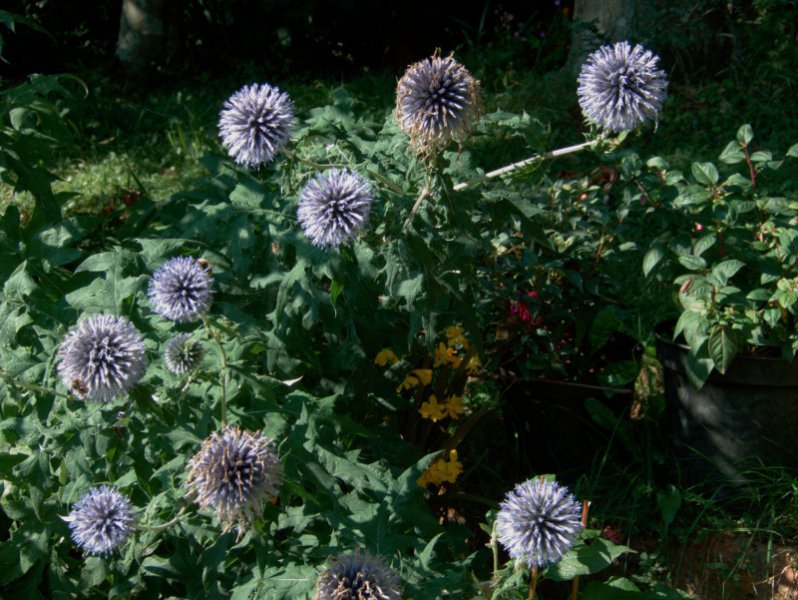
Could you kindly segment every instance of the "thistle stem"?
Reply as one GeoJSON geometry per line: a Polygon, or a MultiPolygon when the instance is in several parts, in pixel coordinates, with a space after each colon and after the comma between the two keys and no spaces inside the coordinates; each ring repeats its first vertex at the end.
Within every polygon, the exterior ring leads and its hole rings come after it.
{"type": "MultiPolygon", "coordinates": [[[[589,500],[585,499],[583,501],[581,522],[583,530],[586,527],[590,502],[589,500]]],[[[576,600],[578,595],[579,587],[579,577],[577,574],[572,581],[572,589],[571,600],[576,600]]]]}
{"type": "Polygon", "coordinates": [[[403,226],[403,230],[407,228],[412,220],[421,203],[424,199],[430,195],[429,185],[425,183],[425,185],[418,197],[411,210],[403,226]]]}
{"type": "Polygon", "coordinates": [[[221,393],[220,398],[221,402],[220,413],[220,422],[223,427],[226,423],[227,401],[226,393],[228,364],[225,350],[218,336],[218,332],[213,328],[209,319],[203,315],[202,320],[210,336],[214,341],[219,349],[222,363],[220,371],[220,375],[221,393]]]}
{"type": "Polygon", "coordinates": [[[528,598],[531,600],[535,597],[535,592],[537,584],[539,573],[537,566],[533,566],[530,571],[530,581],[528,598]]]}
{"type": "Polygon", "coordinates": [[[486,180],[502,176],[516,171],[533,164],[595,147],[599,142],[599,140],[591,140],[579,144],[554,150],[522,160],[492,171],[466,182],[457,183],[453,188],[454,191],[461,191],[472,187],[486,180]]]}

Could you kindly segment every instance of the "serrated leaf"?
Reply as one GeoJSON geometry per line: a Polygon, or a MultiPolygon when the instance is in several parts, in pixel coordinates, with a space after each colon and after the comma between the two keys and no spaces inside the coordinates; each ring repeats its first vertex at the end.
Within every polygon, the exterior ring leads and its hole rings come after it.
{"type": "Polygon", "coordinates": [[[716,369],[723,374],[728,368],[739,349],[739,344],[736,337],[730,327],[722,324],[718,324],[710,328],[707,344],[707,349],[716,369]]]}

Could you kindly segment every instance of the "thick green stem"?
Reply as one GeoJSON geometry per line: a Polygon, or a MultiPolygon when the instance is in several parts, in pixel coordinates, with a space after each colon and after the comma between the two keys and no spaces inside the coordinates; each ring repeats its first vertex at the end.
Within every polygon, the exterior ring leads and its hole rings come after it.
{"type": "Polygon", "coordinates": [[[226,393],[228,373],[228,365],[226,353],[223,345],[219,337],[219,332],[213,328],[209,319],[203,315],[202,320],[207,330],[209,335],[216,344],[219,349],[221,360],[220,379],[221,391],[220,398],[221,402],[220,413],[220,422],[223,427],[226,423],[227,399],[226,393]]]}

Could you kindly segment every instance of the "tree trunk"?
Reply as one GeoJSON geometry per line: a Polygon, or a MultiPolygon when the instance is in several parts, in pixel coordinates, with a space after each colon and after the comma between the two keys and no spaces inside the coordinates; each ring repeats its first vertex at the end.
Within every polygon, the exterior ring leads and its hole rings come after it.
{"type": "Polygon", "coordinates": [[[120,21],[119,34],[116,47],[116,55],[128,71],[138,73],[145,71],[162,56],[165,44],[164,6],[167,0],[123,0],[120,21]]]}
{"type": "Polygon", "coordinates": [[[651,8],[653,1],[649,0],[575,0],[573,17],[574,25],[572,32],[571,47],[568,62],[571,72],[578,73],[580,68],[588,54],[604,44],[628,39],[632,36],[641,5],[651,8]]]}

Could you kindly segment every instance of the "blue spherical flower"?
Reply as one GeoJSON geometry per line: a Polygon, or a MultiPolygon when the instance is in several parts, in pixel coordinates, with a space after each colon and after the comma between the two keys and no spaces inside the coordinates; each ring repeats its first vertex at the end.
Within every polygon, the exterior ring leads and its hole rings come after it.
{"type": "Polygon", "coordinates": [[[466,68],[452,57],[441,58],[438,54],[411,65],[400,80],[397,87],[396,112],[400,127],[407,132],[417,150],[425,154],[443,147],[452,140],[462,140],[470,131],[481,112],[480,91],[479,82],[474,79],[466,68]]]}
{"type": "Polygon", "coordinates": [[[146,369],[146,360],[144,343],[137,329],[124,317],[96,314],[85,317],[74,327],[69,330],[59,349],[57,371],[63,383],[76,397],[104,403],[126,393],[140,380],[146,369]]]}
{"type": "Polygon", "coordinates": [[[614,133],[635,129],[648,120],[656,121],[667,94],[668,83],[666,73],[658,67],[659,57],[639,45],[632,47],[625,41],[599,48],[589,56],[578,77],[578,92],[579,103],[586,118],[603,129],[614,133]]]}
{"type": "Polygon", "coordinates": [[[396,574],[384,564],[380,558],[368,554],[356,552],[349,555],[341,554],[334,558],[329,566],[318,578],[314,600],[399,600],[401,596],[401,590],[399,580],[396,574]]]}
{"type": "Polygon", "coordinates": [[[227,530],[237,523],[239,533],[262,513],[264,504],[276,498],[282,481],[283,469],[272,440],[263,436],[262,432],[241,431],[237,426],[228,425],[220,433],[214,432],[205,441],[197,454],[191,459],[186,483],[190,496],[195,498],[201,508],[212,508],[227,530]]]}
{"type": "Polygon", "coordinates": [[[252,167],[271,162],[282,147],[287,143],[293,126],[294,114],[293,104],[288,95],[277,88],[268,84],[243,86],[225,102],[218,124],[222,143],[236,163],[248,167],[252,167]]]}
{"type": "Polygon", "coordinates": [[[72,532],[71,537],[76,544],[89,554],[105,556],[118,549],[126,542],[135,525],[135,521],[130,500],[114,488],[104,485],[89,490],[75,505],[66,520],[72,532]]]}
{"type": "Polygon", "coordinates": [[[325,247],[337,247],[353,239],[364,226],[368,218],[373,197],[368,181],[358,174],[344,169],[333,168],[309,181],[302,190],[297,214],[299,222],[305,234],[314,245],[325,247]]]}
{"type": "Polygon", "coordinates": [[[199,341],[191,340],[191,334],[185,333],[181,333],[169,340],[166,344],[164,351],[164,359],[168,370],[173,373],[179,375],[195,369],[199,366],[204,357],[204,350],[202,345],[199,341]]]}
{"type": "Polygon", "coordinates": [[[504,499],[497,517],[497,538],[514,560],[526,562],[529,567],[541,567],[558,561],[572,546],[582,528],[581,521],[581,507],[566,487],[559,485],[553,481],[542,479],[532,479],[517,485],[504,499]]]}
{"type": "Polygon", "coordinates": [[[189,257],[177,257],[169,260],[154,272],[150,282],[148,294],[153,310],[164,317],[174,321],[196,321],[211,307],[213,292],[213,278],[205,262],[189,257]]]}

